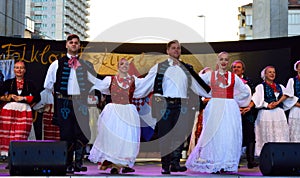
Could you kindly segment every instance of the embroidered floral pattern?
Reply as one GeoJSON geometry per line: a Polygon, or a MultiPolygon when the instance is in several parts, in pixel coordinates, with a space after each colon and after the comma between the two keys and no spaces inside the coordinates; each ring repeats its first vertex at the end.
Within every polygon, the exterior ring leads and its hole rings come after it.
{"type": "Polygon", "coordinates": [[[20,80],[16,79],[17,86],[17,90],[22,90],[23,88],[24,83],[24,79],[22,79],[20,80]]]}

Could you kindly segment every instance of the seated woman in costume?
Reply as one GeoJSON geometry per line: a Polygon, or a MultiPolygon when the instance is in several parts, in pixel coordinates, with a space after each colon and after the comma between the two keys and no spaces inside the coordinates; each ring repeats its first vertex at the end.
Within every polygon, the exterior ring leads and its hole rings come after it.
{"type": "Polygon", "coordinates": [[[0,114],[0,147],[1,155],[7,156],[9,148],[10,141],[17,140],[27,140],[30,133],[34,134],[33,127],[33,119],[31,107],[40,100],[40,95],[32,81],[25,78],[24,77],[26,70],[24,61],[17,61],[14,66],[14,70],[15,78],[9,79],[5,81],[3,86],[0,91],[0,100],[7,102],[3,107],[0,114]]]}

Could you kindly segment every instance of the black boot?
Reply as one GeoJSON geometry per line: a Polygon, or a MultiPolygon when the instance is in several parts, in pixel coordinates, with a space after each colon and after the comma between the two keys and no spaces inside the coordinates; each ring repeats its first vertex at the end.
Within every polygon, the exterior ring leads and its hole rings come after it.
{"type": "Polygon", "coordinates": [[[164,174],[170,174],[170,168],[171,156],[169,153],[168,155],[161,157],[162,169],[161,173],[164,174]]]}
{"type": "Polygon", "coordinates": [[[122,173],[124,173],[135,172],[135,169],[128,167],[123,167],[122,169],[122,173]]]}
{"type": "Polygon", "coordinates": [[[175,150],[172,152],[172,154],[171,168],[170,171],[173,172],[184,172],[188,169],[184,166],[180,166],[180,160],[182,156],[182,151],[183,145],[180,146],[175,150]]]}
{"type": "Polygon", "coordinates": [[[67,165],[66,173],[72,173],[70,174],[74,173],[73,157],[74,153],[74,144],[72,144],[68,146],[67,155],[67,160],[66,167],[67,165]]]}
{"type": "Polygon", "coordinates": [[[110,172],[112,174],[119,174],[119,170],[116,168],[112,168],[110,172]]]}
{"type": "Polygon", "coordinates": [[[85,147],[82,143],[78,141],[76,144],[75,149],[75,162],[74,171],[77,172],[85,172],[87,171],[87,167],[82,166],[83,164],[84,153],[85,147]]]}
{"type": "Polygon", "coordinates": [[[246,148],[246,151],[247,163],[248,161],[247,165],[248,169],[251,169],[258,166],[258,164],[259,163],[255,162],[254,157],[255,143],[253,142],[251,143],[249,143],[246,148]]]}

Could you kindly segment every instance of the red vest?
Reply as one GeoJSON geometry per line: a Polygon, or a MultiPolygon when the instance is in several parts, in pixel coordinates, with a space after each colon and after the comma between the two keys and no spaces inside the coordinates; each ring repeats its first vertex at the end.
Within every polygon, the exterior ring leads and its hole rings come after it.
{"type": "Polygon", "coordinates": [[[232,99],[233,97],[235,80],[235,76],[232,72],[231,75],[231,84],[225,88],[223,88],[219,87],[219,83],[216,81],[215,76],[216,71],[211,73],[211,81],[212,97],[215,98],[228,98],[232,99]]]}
{"type": "Polygon", "coordinates": [[[112,103],[121,104],[131,104],[132,102],[133,93],[135,89],[135,86],[134,79],[131,75],[131,81],[130,86],[126,89],[119,87],[118,83],[117,82],[117,78],[114,76],[112,76],[112,79],[110,87],[112,103]]]}

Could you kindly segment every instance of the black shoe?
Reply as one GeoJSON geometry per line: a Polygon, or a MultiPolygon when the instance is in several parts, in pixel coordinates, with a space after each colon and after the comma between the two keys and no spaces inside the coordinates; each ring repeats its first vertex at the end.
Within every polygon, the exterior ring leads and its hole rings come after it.
{"type": "Polygon", "coordinates": [[[126,167],[122,168],[122,173],[135,172],[135,169],[129,167],[126,167]]]}
{"type": "Polygon", "coordinates": [[[213,172],[210,174],[220,174],[220,171],[216,171],[218,172],[213,172]]]}
{"type": "Polygon", "coordinates": [[[112,168],[110,172],[112,174],[119,174],[119,172],[117,168],[112,168]]]}
{"type": "Polygon", "coordinates": [[[255,162],[248,162],[247,166],[249,170],[250,169],[251,169],[258,166],[259,164],[255,162]]]}
{"type": "Polygon", "coordinates": [[[74,171],[77,172],[86,172],[87,171],[87,167],[83,166],[79,164],[76,164],[74,168],[74,171]]]}
{"type": "Polygon", "coordinates": [[[161,174],[170,174],[170,170],[168,169],[162,169],[161,174]]]}
{"type": "Polygon", "coordinates": [[[73,165],[69,165],[68,167],[67,165],[66,173],[74,174],[72,173],[74,173],[74,169],[73,165]]]}
{"type": "Polygon", "coordinates": [[[171,170],[170,168],[171,172],[183,172],[187,171],[187,168],[184,166],[172,166],[171,164],[171,170]]]}

